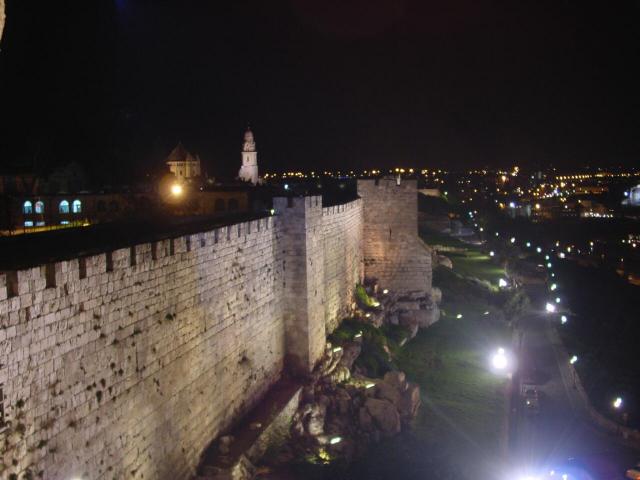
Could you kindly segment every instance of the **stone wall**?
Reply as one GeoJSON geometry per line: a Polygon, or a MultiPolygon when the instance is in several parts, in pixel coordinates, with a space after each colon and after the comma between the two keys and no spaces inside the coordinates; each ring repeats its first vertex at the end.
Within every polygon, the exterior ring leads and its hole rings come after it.
{"type": "Polygon", "coordinates": [[[365,276],[375,278],[386,288],[399,293],[418,292],[431,293],[431,256],[418,237],[417,180],[403,180],[399,182],[394,178],[383,178],[378,180],[358,180],[357,189],[363,203],[363,242],[365,276]]]}
{"type": "Polygon", "coordinates": [[[324,271],[325,282],[325,324],[327,333],[331,333],[338,325],[341,320],[349,315],[352,309],[355,285],[362,282],[364,276],[362,247],[363,243],[363,221],[362,200],[357,200],[346,204],[323,208],[324,271]]]}
{"type": "Polygon", "coordinates": [[[417,251],[415,185],[379,186],[366,182],[360,185],[365,199],[323,209],[321,197],[275,198],[276,216],[75,259],[0,274],[0,379],[6,423],[0,433],[0,478],[28,472],[49,478],[118,479],[124,478],[153,480],[189,478],[194,472],[207,445],[242,416],[266,393],[286,368],[297,375],[310,373],[324,352],[326,335],[351,311],[354,286],[363,279],[363,258],[373,259],[374,270],[385,287],[430,291],[430,272],[417,251]]]}
{"type": "Polygon", "coordinates": [[[43,472],[44,478],[120,479],[125,478],[166,479],[185,478],[192,474],[207,443],[261,397],[282,372],[285,351],[280,233],[271,217],[188,236],[140,245],[90,257],[46,265],[1,276],[0,301],[0,372],[7,424],[0,437],[5,469],[0,475],[4,479],[12,472],[43,472]]]}

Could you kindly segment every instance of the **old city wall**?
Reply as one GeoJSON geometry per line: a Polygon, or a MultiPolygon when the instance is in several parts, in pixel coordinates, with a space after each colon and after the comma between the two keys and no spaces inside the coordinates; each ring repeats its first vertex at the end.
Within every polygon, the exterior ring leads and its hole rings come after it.
{"type": "Polygon", "coordinates": [[[325,282],[325,326],[327,333],[332,332],[338,325],[341,319],[349,315],[353,306],[355,284],[362,282],[363,276],[363,201],[359,199],[345,204],[323,208],[324,271],[325,282]]]}
{"type": "Polygon", "coordinates": [[[9,472],[44,472],[44,478],[120,479],[125,478],[168,479],[189,477],[208,442],[259,399],[282,372],[285,353],[280,232],[272,217],[197,234],[148,244],[3,275],[0,302],[0,372],[7,423],[0,442],[5,470],[0,476],[7,479],[9,472]]]}
{"type": "Polygon", "coordinates": [[[431,256],[422,243],[417,234],[418,217],[417,196],[417,180],[403,180],[398,182],[393,178],[382,178],[375,180],[358,180],[357,189],[363,203],[363,243],[365,275],[378,280],[384,287],[396,292],[413,292],[417,291],[431,293],[431,256]]]}
{"type": "Polygon", "coordinates": [[[415,283],[410,290],[427,289],[426,264],[411,265],[409,253],[418,247],[411,209],[416,200],[415,185],[385,193],[372,183],[360,186],[364,198],[323,209],[321,197],[274,198],[275,216],[178,237],[0,275],[0,382],[4,399],[6,426],[0,434],[3,473],[43,472],[44,478],[118,479],[122,478],[169,479],[190,477],[208,444],[251,408],[286,369],[302,375],[311,371],[324,351],[326,336],[352,308],[354,285],[363,279],[366,259],[385,259],[377,273],[394,273],[379,278],[384,284],[410,288],[397,275],[410,275],[415,283]],[[384,249],[408,249],[403,255],[390,256],[384,249]],[[388,233],[391,224],[392,240],[380,237],[388,233]]]}

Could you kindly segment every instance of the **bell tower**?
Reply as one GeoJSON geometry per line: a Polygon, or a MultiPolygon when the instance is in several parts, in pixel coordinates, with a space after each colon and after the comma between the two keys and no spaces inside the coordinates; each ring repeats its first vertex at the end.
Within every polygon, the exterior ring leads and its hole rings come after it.
{"type": "Polygon", "coordinates": [[[244,135],[244,140],[241,154],[242,162],[238,175],[241,180],[252,183],[255,186],[259,180],[258,173],[257,152],[253,133],[250,128],[248,128],[244,135]]]}

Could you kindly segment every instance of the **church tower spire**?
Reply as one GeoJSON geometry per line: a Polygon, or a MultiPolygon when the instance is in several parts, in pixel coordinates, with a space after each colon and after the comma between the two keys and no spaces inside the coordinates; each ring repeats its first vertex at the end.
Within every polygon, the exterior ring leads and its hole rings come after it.
{"type": "Polygon", "coordinates": [[[244,181],[251,182],[254,186],[259,182],[258,172],[257,152],[253,133],[249,126],[244,135],[244,140],[241,154],[242,162],[238,175],[239,178],[244,181]]]}

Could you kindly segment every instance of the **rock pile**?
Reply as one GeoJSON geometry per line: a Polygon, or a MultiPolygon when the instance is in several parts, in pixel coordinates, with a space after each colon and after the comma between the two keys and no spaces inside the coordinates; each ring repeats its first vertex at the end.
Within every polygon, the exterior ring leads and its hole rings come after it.
{"type": "Polygon", "coordinates": [[[334,457],[349,458],[363,453],[368,444],[397,434],[415,418],[421,403],[420,391],[418,386],[407,381],[404,373],[399,371],[388,372],[382,379],[369,379],[357,376],[345,381],[337,381],[337,372],[353,363],[359,352],[359,345],[355,342],[339,350],[328,344],[325,357],[313,382],[304,388],[301,400],[301,404],[292,421],[291,440],[276,460],[276,464],[296,458],[314,456],[320,461],[328,461],[334,457]]]}

